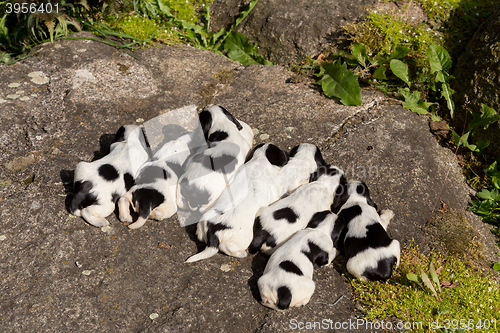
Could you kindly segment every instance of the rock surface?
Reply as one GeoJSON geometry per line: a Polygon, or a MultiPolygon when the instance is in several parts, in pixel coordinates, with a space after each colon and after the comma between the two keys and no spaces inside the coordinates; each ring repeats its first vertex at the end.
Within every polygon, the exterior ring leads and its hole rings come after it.
{"type": "MultiPolygon", "coordinates": [[[[80,160],[89,161],[107,154],[113,133],[123,124],[139,123],[185,105],[219,103],[257,130],[256,143],[271,142],[287,149],[301,142],[316,143],[327,161],[343,168],[350,178],[364,179],[380,209],[393,209],[396,215],[389,228],[390,235],[407,245],[411,240],[429,247],[433,240],[425,237],[426,221],[439,206],[439,198],[455,209],[464,210],[468,204],[470,192],[452,153],[441,146],[429,132],[426,119],[407,111],[378,92],[363,90],[363,104],[358,107],[347,107],[325,97],[307,82],[297,84],[287,83],[292,73],[280,66],[243,66],[215,54],[190,47],[173,47],[145,49],[135,53],[139,60],[102,43],[86,40],[65,40],[37,47],[34,56],[10,66],[0,65],[0,97],[6,100],[0,113],[0,222],[0,268],[2,275],[0,286],[0,332],[236,332],[281,332],[290,330],[293,322],[353,322],[362,315],[347,282],[342,257],[337,258],[332,266],[315,270],[316,291],[308,305],[279,314],[257,303],[256,282],[264,270],[266,258],[260,255],[238,259],[219,254],[208,260],[186,265],[183,261],[201,247],[195,240],[195,226],[181,228],[175,216],[163,221],[149,221],[139,230],[130,230],[113,215],[109,217],[111,228],[105,231],[88,225],[82,219],[70,215],[67,210],[73,170],[80,160]],[[30,72],[42,72],[40,84],[31,81],[30,72]],[[5,98],[13,94],[20,95],[15,99],[5,98]]],[[[488,229],[474,215],[469,215],[471,224],[479,230],[489,261],[493,260],[495,246],[488,229]]],[[[359,326],[357,332],[367,331],[359,326]]]]}
{"type": "MultiPolygon", "coordinates": [[[[481,104],[484,104],[500,112],[500,10],[496,10],[489,18],[476,32],[464,52],[460,57],[454,72],[456,88],[456,94],[454,95],[457,112],[455,117],[459,123],[468,122],[473,118],[469,112],[466,119],[466,110],[469,109],[473,112],[477,113],[481,113],[481,104]],[[465,109],[466,101],[466,95],[468,97],[469,104],[465,109]]],[[[488,128],[487,132],[479,131],[479,138],[487,138],[491,140],[490,148],[495,156],[500,156],[500,121],[488,128]]]]}
{"type": "MultiPolygon", "coordinates": [[[[319,55],[326,47],[340,44],[338,40],[341,36],[341,27],[354,22],[366,14],[367,9],[373,7],[381,1],[377,0],[359,0],[347,1],[325,0],[318,1],[302,0],[260,0],[247,18],[240,23],[236,30],[248,37],[252,43],[256,41],[263,56],[273,62],[286,65],[296,61],[300,62],[307,56],[319,55]]],[[[215,0],[211,8],[212,14],[211,27],[214,31],[223,28],[227,28],[233,24],[241,11],[249,4],[250,0],[215,0]]]]}

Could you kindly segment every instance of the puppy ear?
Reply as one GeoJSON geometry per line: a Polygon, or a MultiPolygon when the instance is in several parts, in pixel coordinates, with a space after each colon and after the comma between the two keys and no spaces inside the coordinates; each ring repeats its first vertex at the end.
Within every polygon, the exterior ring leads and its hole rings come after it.
{"type": "Polygon", "coordinates": [[[238,130],[242,130],[243,128],[242,126],[237,119],[224,108],[225,107],[219,106],[224,114],[225,114],[228,119],[235,124],[238,130]]]}
{"type": "Polygon", "coordinates": [[[266,157],[271,164],[277,166],[282,167],[288,163],[289,158],[287,153],[276,146],[275,145],[269,144],[269,145],[266,150],[266,157]]]}
{"type": "Polygon", "coordinates": [[[349,197],[348,192],[348,184],[345,175],[342,175],[340,178],[339,185],[338,185],[334,195],[334,199],[332,204],[330,208],[333,213],[338,213],[338,212],[341,208],[347,201],[349,197]]]}
{"type": "Polygon", "coordinates": [[[115,142],[120,142],[125,140],[125,133],[126,131],[124,126],[121,126],[118,130],[115,135],[115,142]]]}
{"type": "Polygon", "coordinates": [[[199,117],[199,120],[206,140],[208,140],[208,133],[212,125],[212,116],[209,111],[205,110],[204,110],[200,113],[199,117]]]}
{"type": "Polygon", "coordinates": [[[316,146],[315,159],[316,163],[318,167],[327,165],[326,164],[326,163],[322,156],[320,149],[317,147],[316,146]]]}
{"type": "Polygon", "coordinates": [[[366,198],[367,204],[375,208],[376,209],[378,209],[377,206],[372,199],[371,199],[369,190],[367,186],[364,182],[359,182],[361,183],[357,185],[356,192],[360,195],[366,198]]]}
{"type": "Polygon", "coordinates": [[[259,149],[263,146],[264,146],[265,143],[262,143],[260,144],[253,148],[255,149],[250,150],[246,157],[245,162],[246,163],[253,158],[254,152],[258,149],[259,149]]]}
{"type": "Polygon", "coordinates": [[[310,175],[309,182],[313,182],[319,179],[322,175],[327,174],[329,168],[324,166],[318,166],[318,168],[310,175]]]}
{"type": "Polygon", "coordinates": [[[289,154],[290,158],[293,158],[296,154],[298,151],[299,145],[298,145],[294,147],[293,147],[290,152],[289,154]]]}

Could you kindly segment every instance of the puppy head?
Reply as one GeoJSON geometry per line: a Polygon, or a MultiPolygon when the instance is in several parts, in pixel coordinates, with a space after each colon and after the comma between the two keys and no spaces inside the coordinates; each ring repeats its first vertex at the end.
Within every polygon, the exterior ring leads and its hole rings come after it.
{"type": "MultiPolygon", "coordinates": [[[[209,141],[209,132],[213,125],[219,123],[223,122],[228,121],[234,124],[238,130],[242,131],[243,127],[239,121],[224,108],[220,106],[216,105],[212,105],[207,107],[200,113],[199,118],[203,131],[206,140],[209,141]]],[[[219,133],[213,137],[214,141],[220,141],[221,137],[224,132],[219,133]]]]}
{"type": "Polygon", "coordinates": [[[369,205],[375,208],[376,209],[378,209],[376,204],[373,201],[370,196],[369,190],[367,186],[364,182],[360,181],[349,181],[348,186],[348,197],[349,197],[348,201],[358,201],[361,199],[365,201],[369,205]]]}
{"type": "Polygon", "coordinates": [[[282,167],[288,163],[289,158],[287,152],[283,151],[278,147],[272,144],[266,144],[262,143],[255,147],[247,156],[245,163],[249,161],[255,157],[253,156],[261,156],[265,154],[267,160],[273,165],[277,166],[282,167]]]}
{"type": "Polygon", "coordinates": [[[310,155],[314,159],[316,163],[318,168],[322,166],[326,166],[327,165],[323,158],[319,148],[312,144],[306,143],[302,143],[292,148],[290,152],[290,158],[298,157],[305,158],[305,157],[310,155]]]}

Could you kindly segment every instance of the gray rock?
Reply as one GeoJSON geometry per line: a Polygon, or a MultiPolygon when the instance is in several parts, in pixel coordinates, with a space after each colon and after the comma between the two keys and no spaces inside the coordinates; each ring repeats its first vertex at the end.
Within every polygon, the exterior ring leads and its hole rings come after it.
{"type": "MultiPolygon", "coordinates": [[[[456,107],[456,119],[459,124],[463,124],[464,120],[468,122],[473,118],[470,113],[466,116],[466,110],[469,109],[473,112],[480,113],[482,103],[500,112],[500,10],[496,10],[489,18],[476,32],[464,52],[460,57],[454,72],[456,88],[456,93],[454,96],[456,107]],[[466,103],[466,99],[466,95],[470,104],[465,107],[466,103]]],[[[495,157],[500,155],[500,122],[489,127],[487,131],[479,130],[478,132],[477,139],[490,139],[492,142],[489,148],[492,153],[495,157]]]]}
{"type": "MultiPolygon", "coordinates": [[[[367,9],[378,4],[379,0],[360,0],[346,1],[324,0],[317,1],[303,0],[260,0],[245,20],[240,23],[236,30],[248,37],[252,43],[256,41],[263,56],[273,62],[280,64],[288,64],[302,61],[307,56],[319,55],[326,48],[331,46],[338,47],[341,34],[341,27],[349,23],[353,23],[364,15],[367,9]]],[[[212,16],[211,27],[214,31],[223,28],[227,28],[233,24],[241,11],[249,4],[250,0],[215,0],[211,8],[212,16]]]]}
{"type": "MultiPolygon", "coordinates": [[[[405,244],[413,240],[429,247],[433,240],[425,237],[426,221],[435,211],[439,196],[450,206],[464,211],[470,192],[452,153],[439,145],[428,131],[426,119],[407,111],[376,91],[363,90],[363,105],[356,107],[347,107],[327,98],[309,83],[286,83],[293,74],[281,66],[242,66],[218,55],[190,47],[172,47],[145,49],[135,53],[139,61],[120,51],[98,42],[81,40],[65,40],[35,48],[35,55],[12,66],[0,65],[0,82],[29,82],[28,74],[34,71],[44,72],[50,81],[42,85],[23,85],[23,90],[38,97],[26,101],[10,100],[4,104],[0,118],[0,133],[8,133],[7,150],[23,157],[36,151],[37,161],[25,171],[37,175],[29,186],[21,186],[27,175],[0,168],[0,179],[12,179],[12,185],[0,187],[0,220],[2,224],[0,248],[1,332],[233,332],[243,330],[255,332],[282,332],[290,330],[294,321],[336,323],[355,321],[361,314],[345,276],[345,264],[340,256],[332,265],[315,271],[316,292],[307,306],[279,314],[262,306],[257,301],[256,281],[264,270],[266,258],[260,255],[238,259],[219,254],[208,260],[186,265],[183,260],[198,251],[194,225],[182,229],[176,217],[161,221],[149,221],[140,230],[130,230],[113,215],[109,217],[111,228],[106,231],[89,226],[80,218],[69,215],[66,205],[70,199],[72,172],[79,161],[102,157],[107,152],[113,134],[121,125],[133,123],[139,118],[147,120],[174,109],[191,104],[218,103],[268,137],[263,139],[287,149],[301,142],[315,143],[321,148],[326,160],[345,169],[349,178],[365,179],[380,209],[393,209],[397,215],[389,227],[390,234],[405,244]]],[[[495,257],[495,246],[487,227],[480,234],[490,259],[495,257]]],[[[0,164],[10,163],[16,157],[0,151],[0,164]]],[[[0,84],[0,97],[10,94],[11,88],[0,84]]],[[[470,215],[471,223],[482,225],[478,218],[470,215]]]]}

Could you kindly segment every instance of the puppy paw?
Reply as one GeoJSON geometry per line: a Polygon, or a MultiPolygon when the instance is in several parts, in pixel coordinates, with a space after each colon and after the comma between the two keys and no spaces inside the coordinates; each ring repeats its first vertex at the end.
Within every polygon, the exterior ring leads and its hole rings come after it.
{"type": "Polygon", "coordinates": [[[387,216],[384,218],[388,218],[386,219],[391,220],[395,215],[393,211],[391,210],[381,210],[380,215],[383,216],[381,215],[387,216]]]}
{"type": "Polygon", "coordinates": [[[131,215],[125,216],[120,215],[119,218],[121,222],[128,223],[132,223],[133,221],[132,217],[131,215]]]}
{"type": "Polygon", "coordinates": [[[108,226],[109,224],[109,222],[105,219],[101,219],[97,220],[95,219],[91,221],[88,221],[90,224],[96,227],[101,227],[108,226]]]}

